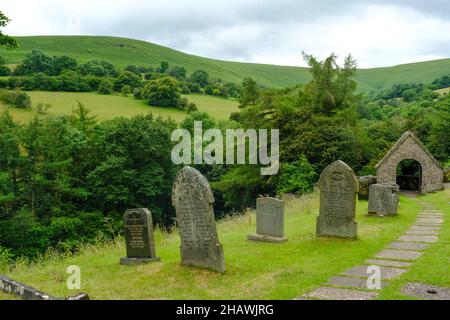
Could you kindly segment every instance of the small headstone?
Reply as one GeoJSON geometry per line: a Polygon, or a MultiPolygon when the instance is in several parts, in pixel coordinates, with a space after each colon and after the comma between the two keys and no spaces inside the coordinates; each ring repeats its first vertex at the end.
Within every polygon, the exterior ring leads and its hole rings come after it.
{"type": "Polygon", "coordinates": [[[284,235],[284,204],[283,200],[270,197],[257,198],[256,211],[256,234],[248,235],[249,240],[272,242],[284,242],[288,240],[284,235]]]}
{"type": "Polygon", "coordinates": [[[385,216],[389,216],[396,215],[399,201],[399,186],[396,184],[374,184],[370,186],[369,193],[368,213],[371,215],[385,216]]]}
{"type": "Polygon", "coordinates": [[[357,224],[355,220],[356,193],[358,192],[358,181],[352,169],[344,162],[339,160],[334,162],[325,168],[322,173],[319,180],[320,200],[320,204],[319,217],[317,218],[316,233],[317,236],[332,236],[346,238],[357,238],[357,224]]]}
{"type": "Polygon", "coordinates": [[[364,176],[358,177],[359,186],[358,199],[361,200],[368,200],[369,198],[369,190],[370,186],[377,183],[377,178],[376,176],[368,175],[369,176],[364,176]]]}
{"type": "Polygon", "coordinates": [[[186,166],[178,173],[173,185],[172,192],[172,203],[176,210],[177,223],[181,240],[181,265],[200,267],[210,269],[219,272],[225,272],[225,264],[222,246],[219,241],[217,231],[213,207],[214,197],[207,180],[196,169],[186,166]]]}
{"type": "Polygon", "coordinates": [[[130,265],[146,263],[160,261],[160,258],[156,257],[153,233],[153,226],[151,212],[145,208],[138,208],[136,209],[130,209],[125,212],[124,217],[124,223],[126,247],[127,257],[120,260],[120,264],[125,265],[130,265]]]}

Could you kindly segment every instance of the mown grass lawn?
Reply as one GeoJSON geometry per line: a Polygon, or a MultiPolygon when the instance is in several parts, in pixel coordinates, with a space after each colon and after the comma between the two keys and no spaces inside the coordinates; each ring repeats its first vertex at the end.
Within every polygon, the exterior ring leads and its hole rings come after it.
{"type": "MultiPolygon", "coordinates": [[[[33,108],[39,103],[49,103],[52,107],[48,110],[49,114],[64,115],[71,114],[78,101],[82,103],[96,115],[98,120],[108,120],[119,116],[130,117],[139,114],[145,114],[152,113],[156,116],[169,117],[177,122],[181,122],[186,117],[187,113],[176,108],[158,107],[147,105],[144,100],[137,100],[130,96],[126,97],[117,94],[109,95],[103,95],[95,93],[50,92],[35,91],[27,92],[31,99],[33,108]]],[[[189,101],[195,103],[200,111],[208,112],[214,118],[218,120],[227,120],[232,112],[238,111],[238,102],[235,100],[203,95],[186,95],[189,101]]],[[[7,110],[11,113],[16,120],[23,122],[27,121],[35,115],[35,110],[26,110],[10,107],[0,102],[0,112],[7,110]]]]}
{"type": "MultiPolygon", "coordinates": [[[[398,216],[379,218],[366,216],[367,201],[357,201],[358,240],[347,240],[315,237],[315,222],[318,211],[318,193],[304,197],[287,200],[286,213],[286,236],[290,239],[283,245],[246,241],[247,234],[255,232],[255,213],[251,210],[244,214],[218,222],[219,236],[224,248],[227,270],[223,275],[211,271],[180,266],[179,238],[176,232],[169,234],[156,231],[157,255],[163,260],[158,263],[132,267],[119,265],[119,259],[126,254],[123,238],[107,245],[85,247],[80,254],[63,259],[53,257],[30,266],[20,264],[7,275],[55,296],[64,296],[77,293],[66,288],[66,268],[70,265],[79,265],[82,273],[82,291],[89,293],[92,299],[292,299],[326,282],[329,278],[363,262],[385,247],[390,242],[394,240],[413,224],[420,209],[417,199],[401,197],[398,216]]],[[[437,284],[448,284],[448,257],[449,221],[447,221],[440,241],[433,246],[401,280],[416,279],[437,284]],[[426,261],[433,262],[430,266],[426,261]]],[[[448,191],[425,196],[421,199],[448,207],[448,191]]],[[[395,289],[390,287],[382,290],[382,297],[396,298],[395,289]]],[[[448,208],[441,208],[448,214],[448,208]]]]}

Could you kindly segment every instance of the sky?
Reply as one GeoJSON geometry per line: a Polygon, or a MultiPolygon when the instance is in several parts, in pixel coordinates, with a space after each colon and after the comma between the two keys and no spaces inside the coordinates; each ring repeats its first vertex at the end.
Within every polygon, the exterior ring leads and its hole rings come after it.
{"type": "Polygon", "coordinates": [[[2,0],[0,10],[13,20],[2,32],[11,35],[105,35],[133,38],[152,42],[188,53],[216,59],[286,65],[305,66],[301,55],[302,51],[323,59],[331,53],[336,53],[341,61],[349,52],[356,59],[360,68],[377,67],[444,58],[450,58],[450,0],[371,0],[317,0],[311,1],[295,0],[93,0],[62,1],[58,0],[2,0]]]}

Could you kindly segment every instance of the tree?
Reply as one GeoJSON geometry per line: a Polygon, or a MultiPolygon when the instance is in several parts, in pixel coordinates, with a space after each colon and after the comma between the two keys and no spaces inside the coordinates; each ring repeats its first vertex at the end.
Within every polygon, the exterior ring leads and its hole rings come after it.
{"type": "Polygon", "coordinates": [[[175,78],[168,76],[166,76],[161,78],[149,81],[144,87],[141,94],[144,99],[147,99],[149,105],[157,106],[174,107],[178,106],[180,99],[180,90],[179,86],[175,78]]]}
{"type": "Polygon", "coordinates": [[[192,82],[198,84],[201,88],[205,87],[208,83],[209,76],[207,72],[203,70],[196,70],[192,73],[191,78],[191,80],[192,82]]]}
{"type": "Polygon", "coordinates": [[[41,72],[51,76],[53,68],[53,58],[38,50],[33,49],[32,52],[27,54],[21,64],[18,65],[14,72],[15,75],[28,75],[41,72]]]}
{"type": "Polygon", "coordinates": [[[73,71],[77,69],[77,62],[75,59],[65,55],[61,56],[57,56],[53,57],[52,75],[58,75],[62,73],[63,71],[68,70],[73,70],[73,71]]]}
{"type": "Polygon", "coordinates": [[[114,86],[116,91],[120,91],[121,90],[123,86],[128,85],[131,89],[137,88],[142,86],[141,80],[141,76],[139,76],[132,72],[128,71],[123,71],[119,76],[116,80],[115,79],[114,86]]]}
{"type": "MultiPolygon", "coordinates": [[[[7,49],[11,49],[19,47],[18,46],[17,42],[14,38],[4,34],[0,31],[0,46],[5,46],[7,49]]],[[[5,27],[10,21],[10,19],[4,14],[0,11],[0,27],[5,27]]]]}
{"type": "Polygon", "coordinates": [[[127,95],[131,94],[132,91],[130,86],[128,85],[124,85],[123,87],[122,85],[121,92],[122,96],[129,96],[127,95]]]}
{"type": "Polygon", "coordinates": [[[356,82],[352,79],[356,71],[356,61],[349,54],[345,59],[344,65],[341,68],[336,62],[336,55],[332,54],[323,61],[318,61],[315,57],[303,53],[303,57],[309,66],[313,79],[308,85],[307,89],[310,96],[316,109],[322,113],[330,115],[340,109],[343,109],[351,104],[356,102],[358,96],[354,96],[354,91],[356,87],[356,82]]]}
{"type": "Polygon", "coordinates": [[[175,66],[171,68],[167,71],[168,75],[175,77],[177,79],[184,79],[186,76],[186,72],[187,74],[185,67],[175,66]]]}
{"type": "Polygon", "coordinates": [[[92,75],[100,77],[116,77],[118,74],[118,72],[114,66],[109,62],[101,60],[92,60],[80,66],[80,73],[83,75],[92,75]]]}
{"type": "Polygon", "coordinates": [[[238,107],[243,108],[249,105],[255,105],[260,95],[260,91],[257,85],[256,81],[255,81],[251,78],[245,78],[242,83],[242,91],[239,100],[240,105],[238,107]]]}
{"type": "Polygon", "coordinates": [[[112,81],[109,79],[103,79],[100,83],[98,90],[98,93],[105,94],[109,94],[113,93],[114,86],[112,81]]]}
{"type": "Polygon", "coordinates": [[[157,73],[166,73],[167,70],[168,72],[169,67],[169,63],[165,61],[162,61],[160,64],[160,68],[159,66],[156,70],[157,73]]]}

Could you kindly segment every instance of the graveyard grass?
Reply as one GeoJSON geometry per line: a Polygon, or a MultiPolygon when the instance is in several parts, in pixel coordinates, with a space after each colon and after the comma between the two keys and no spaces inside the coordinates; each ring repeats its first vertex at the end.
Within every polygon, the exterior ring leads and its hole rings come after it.
{"type": "Polygon", "coordinates": [[[288,242],[281,244],[274,244],[248,241],[245,236],[255,232],[255,213],[252,209],[243,214],[218,222],[219,239],[223,245],[227,271],[223,275],[206,270],[179,266],[179,238],[175,231],[170,234],[155,230],[156,252],[162,262],[132,267],[119,265],[119,259],[125,256],[125,242],[120,238],[109,244],[84,246],[80,254],[69,257],[62,257],[52,254],[32,265],[21,263],[5,274],[17,280],[26,283],[54,296],[67,296],[81,291],[86,292],[94,299],[292,299],[326,282],[330,278],[353,266],[359,265],[385,247],[413,224],[420,209],[419,200],[429,201],[445,213],[446,219],[438,242],[432,245],[420,259],[415,262],[410,270],[381,291],[380,299],[406,298],[399,294],[400,286],[407,282],[416,281],[445,286],[450,285],[448,270],[450,251],[448,244],[450,240],[450,212],[448,204],[450,189],[412,199],[401,195],[398,215],[393,217],[370,217],[366,215],[368,201],[357,201],[358,240],[349,240],[315,237],[316,217],[318,213],[318,193],[296,198],[286,199],[286,234],[288,242]],[[65,269],[70,265],[81,266],[82,290],[67,290],[65,269]]]}

